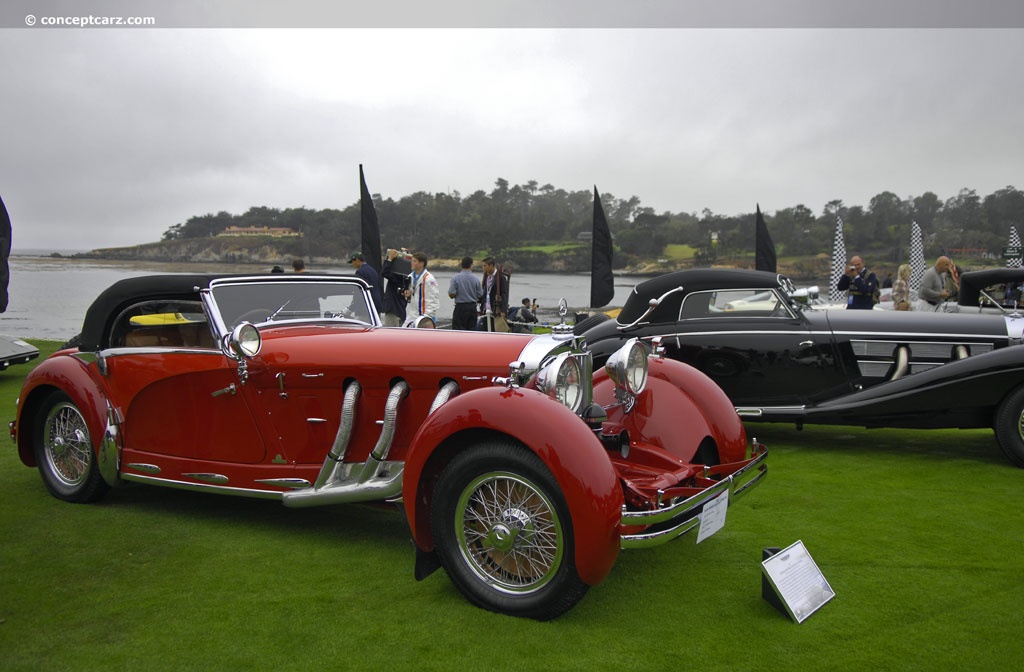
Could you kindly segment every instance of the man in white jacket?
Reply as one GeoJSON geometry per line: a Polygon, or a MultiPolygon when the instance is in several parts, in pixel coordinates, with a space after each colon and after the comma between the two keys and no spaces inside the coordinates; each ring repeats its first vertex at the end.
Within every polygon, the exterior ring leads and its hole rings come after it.
{"type": "Polygon", "coordinates": [[[440,296],[439,285],[435,277],[427,270],[428,258],[423,252],[417,252],[412,255],[411,265],[413,270],[409,277],[410,281],[409,286],[405,293],[410,302],[406,323],[414,321],[421,316],[429,317],[436,325],[436,316],[440,303],[440,296]]]}

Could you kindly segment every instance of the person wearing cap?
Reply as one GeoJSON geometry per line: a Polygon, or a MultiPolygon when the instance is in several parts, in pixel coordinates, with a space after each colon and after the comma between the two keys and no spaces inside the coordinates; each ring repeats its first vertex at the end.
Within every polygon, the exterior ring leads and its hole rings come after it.
{"type": "Polygon", "coordinates": [[[355,252],[350,255],[349,262],[355,269],[355,275],[365,281],[370,287],[370,292],[375,308],[379,315],[382,305],[380,283],[378,275],[374,268],[365,262],[362,252],[355,252]]]}

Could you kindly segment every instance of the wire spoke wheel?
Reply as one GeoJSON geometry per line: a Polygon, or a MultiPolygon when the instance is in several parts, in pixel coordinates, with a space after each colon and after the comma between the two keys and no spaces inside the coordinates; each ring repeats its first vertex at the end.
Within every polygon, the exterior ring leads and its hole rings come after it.
{"type": "Polygon", "coordinates": [[[498,471],[484,474],[467,484],[457,503],[455,526],[461,552],[472,570],[482,579],[491,583],[500,590],[515,593],[532,592],[550,581],[560,564],[564,551],[562,524],[552,504],[538,487],[522,477],[509,472],[498,471]]]}
{"type": "Polygon", "coordinates": [[[46,461],[53,475],[65,485],[71,487],[81,484],[88,476],[93,457],[92,449],[87,426],[84,419],[76,407],[71,402],[62,402],[55,405],[46,416],[43,434],[43,445],[46,461]]]}
{"type": "Polygon", "coordinates": [[[96,455],[87,423],[81,411],[67,395],[60,391],[54,391],[42,402],[39,413],[36,417],[33,444],[36,462],[45,485],[54,496],[65,501],[84,503],[99,500],[110,488],[100,475],[96,455]]]}
{"type": "Polygon", "coordinates": [[[468,446],[456,455],[440,475],[431,506],[431,525],[437,556],[449,577],[466,598],[476,605],[495,612],[543,620],[555,618],[574,606],[587,592],[588,586],[580,580],[576,567],[573,523],[567,503],[557,481],[542,459],[518,442],[495,440],[468,446]]]}

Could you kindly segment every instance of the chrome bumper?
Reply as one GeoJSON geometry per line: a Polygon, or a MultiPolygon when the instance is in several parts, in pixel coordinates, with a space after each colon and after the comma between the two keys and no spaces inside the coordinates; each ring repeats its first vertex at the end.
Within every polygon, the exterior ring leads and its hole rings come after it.
{"type": "MultiPolygon", "coordinates": [[[[643,511],[628,511],[624,505],[619,526],[646,526],[645,530],[635,534],[621,535],[620,547],[624,549],[635,548],[647,548],[661,545],[677,538],[699,526],[701,521],[700,514],[706,504],[728,490],[730,507],[735,499],[743,495],[760,483],[767,473],[767,448],[755,441],[752,449],[753,457],[745,462],[743,466],[722,477],[721,481],[694,496],[659,509],[643,511]]],[[[728,469],[730,465],[718,465],[706,469],[709,476],[728,469]]]]}

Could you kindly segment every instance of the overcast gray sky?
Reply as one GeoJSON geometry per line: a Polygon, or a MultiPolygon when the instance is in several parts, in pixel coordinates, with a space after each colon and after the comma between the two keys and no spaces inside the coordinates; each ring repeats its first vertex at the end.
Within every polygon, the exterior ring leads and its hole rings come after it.
{"type": "MultiPolygon", "coordinates": [[[[841,16],[836,29],[824,18],[748,21],[660,14],[666,3],[653,2],[634,22],[619,18],[620,3],[570,1],[581,11],[597,8],[596,18],[490,18],[423,20],[418,28],[386,17],[349,22],[305,2],[301,20],[285,20],[273,13],[232,14],[230,1],[215,15],[169,14],[165,3],[14,1],[0,10],[0,192],[12,217],[15,248],[93,249],[150,242],[191,216],[221,211],[240,213],[252,206],[343,208],[358,200],[358,165],[363,163],[370,191],[395,199],[416,192],[490,191],[499,177],[517,185],[532,180],[568,190],[598,190],[666,212],[750,213],[758,202],[765,212],[802,204],[819,213],[829,200],[867,206],[872,196],[888,189],[905,199],[931,190],[946,200],[965,186],[985,195],[1010,184],[1024,189],[1024,88],[1020,85],[1024,51],[1022,12],[980,23],[1010,28],[971,28],[972,20],[953,18],[881,21],[841,16]],[[157,28],[57,28],[40,24],[44,16],[111,15],[156,16],[157,28]],[[618,28],[614,25],[664,25],[668,28],[618,28]]],[[[489,5],[529,9],[530,1],[489,5]]],[[[918,12],[944,5],[910,2],[918,12]]]]}

